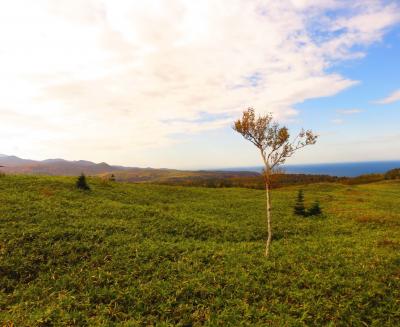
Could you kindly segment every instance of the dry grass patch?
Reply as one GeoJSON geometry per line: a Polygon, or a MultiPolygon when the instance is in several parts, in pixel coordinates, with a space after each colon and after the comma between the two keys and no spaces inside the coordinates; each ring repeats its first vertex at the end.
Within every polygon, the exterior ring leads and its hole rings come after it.
{"type": "Polygon", "coordinates": [[[54,196],[55,192],[54,190],[48,187],[45,187],[40,190],[40,194],[45,197],[50,197],[54,196]]]}
{"type": "Polygon", "coordinates": [[[388,239],[384,239],[377,242],[377,245],[381,247],[391,247],[396,249],[400,248],[400,242],[388,239]]]}
{"type": "Polygon", "coordinates": [[[356,221],[359,223],[369,223],[380,224],[384,224],[388,222],[383,218],[381,217],[372,216],[364,215],[362,216],[356,217],[355,220],[356,221]]]}

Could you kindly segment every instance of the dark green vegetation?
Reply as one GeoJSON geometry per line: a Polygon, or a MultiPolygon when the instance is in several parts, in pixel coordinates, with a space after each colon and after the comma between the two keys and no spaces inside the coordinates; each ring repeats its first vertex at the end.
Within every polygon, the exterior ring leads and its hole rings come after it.
{"type": "Polygon", "coordinates": [[[89,184],[88,186],[86,179],[86,176],[82,173],[77,179],[76,183],[76,187],[81,190],[90,190],[89,184]]]}
{"type": "Polygon", "coordinates": [[[399,326],[400,316],[400,181],[392,181],[355,186],[335,184],[316,184],[302,187],[306,194],[306,206],[310,206],[314,200],[319,200],[324,209],[325,218],[300,219],[292,214],[298,187],[276,189],[272,192],[274,233],[270,257],[263,257],[265,232],[264,209],[264,192],[250,189],[220,189],[190,188],[108,182],[89,178],[92,191],[86,192],[75,189],[75,178],[20,176],[0,177],[0,321],[17,326],[78,326],[91,325],[114,326],[158,325],[263,326],[268,325],[399,326]]]}
{"type": "Polygon", "coordinates": [[[294,208],[294,214],[300,216],[306,216],[306,211],[304,203],[304,195],[303,190],[299,190],[297,194],[296,202],[294,208]]]}
{"type": "Polygon", "coordinates": [[[318,200],[315,200],[311,207],[307,210],[304,203],[304,201],[305,203],[303,190],[300,189],[297,194],[296,202],[295,203],[294,207],[294,211],[293,211],[295,215],[303,217],[309,217],[318,216],[322,215],[322,210],[321,208],[318,200]]]}
{"type": "Polygon", "coordinates": [[[317,216],[322,215],[322,210],[320,206],[319,201],[315,201],[310,208],[306,213],[306,216],[317,216]]]}

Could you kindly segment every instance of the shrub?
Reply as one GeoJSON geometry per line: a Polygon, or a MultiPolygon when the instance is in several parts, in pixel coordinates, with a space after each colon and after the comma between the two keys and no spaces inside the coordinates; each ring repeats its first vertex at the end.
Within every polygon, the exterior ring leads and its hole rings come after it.
{"type": "Polygon", "coordinates": [[[301,190],[299,190],[297,195],[297,199],[294,208],[294,214],[297,215],[302,216],[306,216],[306,212],[304,204],[304,198],[303,191],[301,190]]]}
{"type": "Polygon", "coordinates": [[[78,189],[85,190],[90,190],[90,188],[88,184],[87,183],[85,175],[82,173],[78,178],[76,182],[76,186],[78,189]]]}
{"type": "Polygon", "coordinates": [[[385,179],[389,180],[392,179],[400,179],[400,168],[396,168],[396,169],[389,170],[389,171],[385,173],[385,179]]]}

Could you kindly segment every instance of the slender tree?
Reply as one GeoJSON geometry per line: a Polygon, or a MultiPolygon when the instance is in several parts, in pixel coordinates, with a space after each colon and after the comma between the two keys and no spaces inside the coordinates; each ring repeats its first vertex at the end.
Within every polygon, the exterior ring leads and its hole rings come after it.
{"type": "Polygon", "coordinates": [[[311,130],[302,131],[291,141],[288,129],[280,126],[277,122],[273,121],[272,113],[257,117],[253,108],[249,108],[243,112],[242,118],[234,122],[233,129],[240,134],[247,140],[254,144],[260,152],[264,165],[264,173],[266,197],[267,238],[265,252],[265,256],[268,256],[272,238],[271,217],[271,199],[270,195],[271,177],[274,171],[298,150],[308,145],[315,144],[317,137],[311,130]]]}

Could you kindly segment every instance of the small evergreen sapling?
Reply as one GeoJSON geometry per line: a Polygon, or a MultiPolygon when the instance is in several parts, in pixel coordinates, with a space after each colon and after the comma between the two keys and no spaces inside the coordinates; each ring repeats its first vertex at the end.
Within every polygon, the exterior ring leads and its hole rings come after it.
{"type": "Polygon", "coordinates": [[[294,214],[300,216],[307,217],[314,216],[318,216],[322,214],[322,210],[318,201],[315,201],[311,207],[307,210],[306,209],[304,203],[304,195],[303,190],[299,190],[294,208],[294,214]]]}
{"type": "Polygon", "coordinates": [[[299,190],[298,193],[296,202],[294,208],[294,214],[297,215],[302,216],[306,216],[306,212],[304,204],[304,199],[303,190],[299,190]]]}
{"type": "Polygon", "coordinates": [[[76,182],[76,186],[78,189],[85,190],[90,190],[90,188],[88,184],[87,183],[85,175],[82,173],[78,178],[76,182]]]}
{"type": "Polygon", "coordinates": [[[314,203],[308,211],[307,214],[307,216],[317,216],[322,214],[322,211],[320,205],[318,201],[315,201],[314,203]]]}

